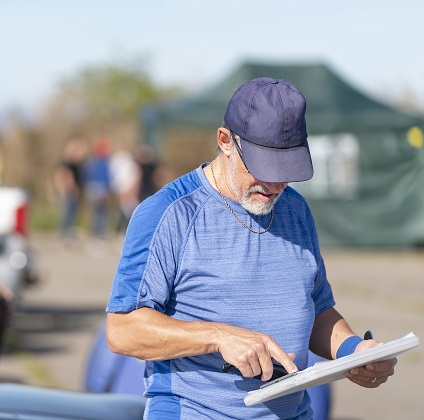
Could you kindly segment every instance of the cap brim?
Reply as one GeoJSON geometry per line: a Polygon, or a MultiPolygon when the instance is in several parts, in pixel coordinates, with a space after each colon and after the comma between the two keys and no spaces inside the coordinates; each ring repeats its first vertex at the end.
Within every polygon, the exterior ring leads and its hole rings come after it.
{"type": "Polygon", "coordinates": [[[313,175],[313,168],[307,140],[303,145],[287,149],[283,149],[271,148],[257,145],[246,140],[241,139],[243,158],[250,173],[257,179],[264,182],[299,182],[309,180],[313,175]]]}

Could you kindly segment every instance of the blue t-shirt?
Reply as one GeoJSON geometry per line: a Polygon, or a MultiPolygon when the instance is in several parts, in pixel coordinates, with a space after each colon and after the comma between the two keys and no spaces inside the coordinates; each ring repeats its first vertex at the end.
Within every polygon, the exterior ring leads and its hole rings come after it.
{"type": "MultiPolygon", "coordinates": [[[[274,220],[269,230],[263,234],[256,234],[243,227],[232,215],[220,195],[207,180],[202,166],[169,184],[139,205],[132,217],[111,291],[107,312],[128,312],[146,306],[180,320],[191,321],[216,321],[265,333],[272,336],[285,351],[296,353],[295,363],[301,370],[307,366],[309,340],[315,316],[335,304],[320,252],[314,221],[307,204],[301,196],[288,186],[276,204],[274,220]]],[[[201,355],[146,363],[145,379],[146,395],[151,397],[149,419],[159,418],[154,396],[160,396],[156,401],[169,401],[168,409],[175,413],[175,418],[190,419],[311,419],[310,399],[304,391],[250,407],[244,405],[243,399],[247,392],[257,388],[262,384],[260,380],[222,372],[221,367],[225,362],[219,352],[201,355]]],[[[233,200],[227,199],[232,209],[242,221],[255,230],[262,230],[269,225],[270,215],[254,216],[233,200]]]]}

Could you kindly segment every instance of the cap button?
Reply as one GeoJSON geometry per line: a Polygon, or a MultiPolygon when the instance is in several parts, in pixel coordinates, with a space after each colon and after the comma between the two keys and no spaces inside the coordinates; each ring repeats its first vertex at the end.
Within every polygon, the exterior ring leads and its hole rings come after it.
{"type": "Polygon", "coordinates": [[[277,84],[280,82],[278,80],[274,80],[273,79],[272,84],[277,84]]]}

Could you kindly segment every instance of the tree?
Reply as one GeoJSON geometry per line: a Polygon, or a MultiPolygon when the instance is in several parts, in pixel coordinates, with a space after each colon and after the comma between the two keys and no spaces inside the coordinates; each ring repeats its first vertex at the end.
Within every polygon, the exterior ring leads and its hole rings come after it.
{"type": "Polygon", "coordinates": [[[171,96],[180,93],[181,89],[174,87],[158,87],[152,80],[147,69],[146,61],[142,59],[132,59],[123,64],[114,63],[85,69],[70,80],[65,81],[61,86],[62,93],[73,98],[78,102],[80,109],[84,111],[86,118],[98,124],[116,122],[121,123],[135,120],[141,107],[145,105],[171,96]]]}

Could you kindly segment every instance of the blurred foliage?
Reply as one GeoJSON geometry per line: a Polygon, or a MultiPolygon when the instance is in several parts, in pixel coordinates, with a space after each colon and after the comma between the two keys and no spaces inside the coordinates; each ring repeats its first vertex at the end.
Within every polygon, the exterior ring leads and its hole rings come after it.
{"type": "Polygon", "coordinates": [[[123,64],[111,64],[89,68],[84,70],[71,79],[63,82],[61,88],[62,92],[74,98],[86,118],[96,123],[131,121],[135,119],[142,106],[180,93],[182,89],[175,87],[157,87],[148,73],[146,59],[132,59],[123,64]]]}
{"type": "Polygon", "coordinates": [[[211,161],[215,158],[217,141],[216,136],[216,129],[212,129],[193,127],[171,126],[164,136],[162,159],[163,161],[176,177],[180,176],[196,168],[203,162],[211,161]]]}
{"type": "Polygon", "coordinates": [[[143,141],[138,137],[141,130],[138,115],[146,105],[182,94],[182,89],[176,86],[161,86],[154,82],[149,72],[148,61],[145,57],[131,57],[127,59],[120,58],[105,64],[86,68],[63,81],[46,101],[40,104],[36,112],[30,119],[18,110],[10,114],[10,118],[0,129],[0,182],[7,185],[24,187],[30,195],[33,209],[32,225],[46,229],[57,226],[59,199],[53,180],[54,171],[62,157],[64,146],[70,138],[77,135],[86,138],[89,148],[98,137],[108,137],[115,151],[122,149],[133,150],[139,141],[143,141]]]}

